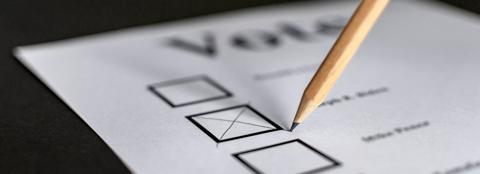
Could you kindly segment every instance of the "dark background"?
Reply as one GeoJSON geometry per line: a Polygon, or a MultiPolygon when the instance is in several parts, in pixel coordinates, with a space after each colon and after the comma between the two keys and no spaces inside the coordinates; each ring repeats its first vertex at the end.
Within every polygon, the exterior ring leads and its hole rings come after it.
{"type": "MultiPolygon", "coordinates": [[[[184,0],[145,0],[141,2],[133,0],[74,1],[62,0],[45,0],[41,1],[29,0],[4,0],[0,5],[0,173],[129,173],[129,171],[107,145],[71,110],[31,73],[13,57],[11,51],[14,46],[45,42],[139,25],[158,23],[225,11],[263,5],[288,2],[285,0],[210,0],[206,1],[184,0]]],[[[478,14],[480,13],[480,0],[444,0],[443,1],[478,14]]]]}

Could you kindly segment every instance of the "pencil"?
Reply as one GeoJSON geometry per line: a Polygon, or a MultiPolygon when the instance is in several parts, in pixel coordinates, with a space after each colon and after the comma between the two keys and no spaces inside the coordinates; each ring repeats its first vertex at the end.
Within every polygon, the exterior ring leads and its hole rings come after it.
{"type": "Polygon", "coordinates": [[[303,122],[323,101],[334,84],[362,42],[377,20],[388,3],[388,0],[362,0],[360,4],[354,13],[346,26],[334,45],[321,65],[304,91],[301,101],[290,130],[291,131],[299,124],[303,122]]]}

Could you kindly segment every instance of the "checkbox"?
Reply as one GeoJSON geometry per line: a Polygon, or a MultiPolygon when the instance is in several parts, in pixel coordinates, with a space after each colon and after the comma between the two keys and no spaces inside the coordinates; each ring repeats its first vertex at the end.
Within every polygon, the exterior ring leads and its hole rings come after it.
{"type": "Polygon", "coordinates": [[[151,85],[148,86],[148,89],[172,107],[178,107],[201,103],[230,97],[233,95],[230,92],[211,79],[206,76],[193,76],[195,77],[190,77],[162,82],[151,85]]]}
{"type": "Polygon", "coordinates": [[[197,127],[213,140],[218,143],[239,139],[266,133],[278,130],[282,128],[270,120],[248,105],[239,105],[241,106],[236,106],[212,111],[193,115],[185,117],[189,120],[197,127]]]}
{"type": "Polygon", "coordinates": [[[319,173],[340,166],[341,164],[332,158],[310,146],[304,142],[298,139],[280,143],[233,154],[234,157],[255,173],[272,173],[276,174],[285,173],[319,173]]]}

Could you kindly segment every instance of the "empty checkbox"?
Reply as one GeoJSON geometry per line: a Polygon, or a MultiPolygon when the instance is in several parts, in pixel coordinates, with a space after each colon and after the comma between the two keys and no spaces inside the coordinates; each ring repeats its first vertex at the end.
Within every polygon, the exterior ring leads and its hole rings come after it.
{"type": "Polygon", "coordinates": [[[164,101],[169,105],[173,107],[179,107],[194,104],[215,100],[231,97],[232,95],[230,92],[211,79],[206,76],[193,76],[195,77],[190,77],[162,82],[151,85],[147,88],[164,101]]]}
{"type": "Polygon", "coordinates": [[[271,173],[275,174],[288,173],[317,173],[340,166],[340,163],[323,153],[310,146],[304,142],[298,139],[280,143],[264,147],[254,149],[234,154],[232,155],[255,173],[271,173]]]}

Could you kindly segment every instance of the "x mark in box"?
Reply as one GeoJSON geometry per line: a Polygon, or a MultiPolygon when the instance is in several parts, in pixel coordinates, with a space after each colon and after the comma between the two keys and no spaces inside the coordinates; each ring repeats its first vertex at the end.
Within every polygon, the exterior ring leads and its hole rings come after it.
{"type": "Polygon", "coordinates": [[[186,118],[188,119],[196,126],[206,134],[217,143],[243,138],[266,133],[278,130],[282,130],[282,128],[254,109],[248,105],[241,105],[207,112],[188,116],[186,118]]]}

